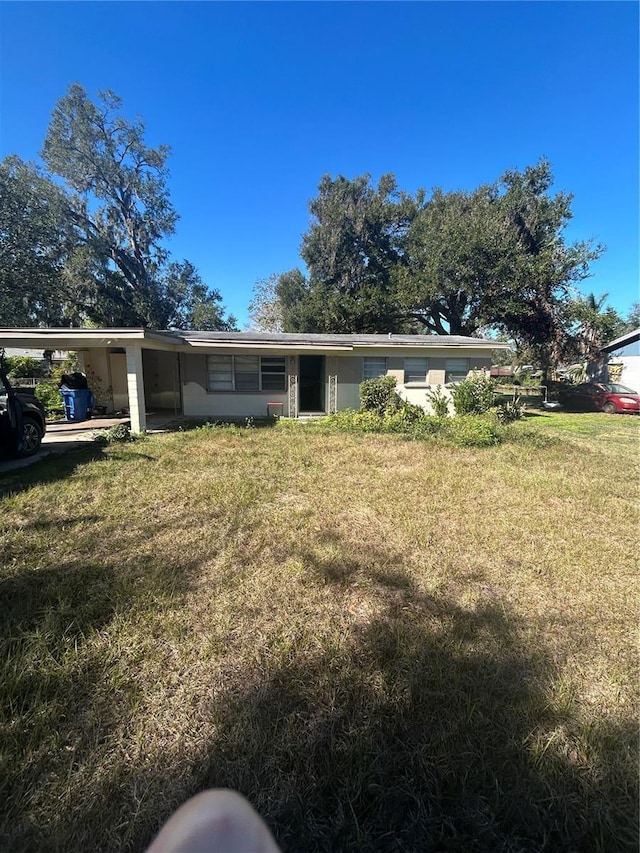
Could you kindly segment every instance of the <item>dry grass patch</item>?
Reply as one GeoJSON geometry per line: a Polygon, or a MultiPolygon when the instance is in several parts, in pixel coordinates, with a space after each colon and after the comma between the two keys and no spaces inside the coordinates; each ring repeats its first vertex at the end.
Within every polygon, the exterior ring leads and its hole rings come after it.
{"type": "Polygon", "coordinates": [[[341,435],[318,429],[199,429],[43,463],[2,484],[2,757],[0,784],[5,806],[0,838],[10,850],[143,850],[162,821],[185,797],[209,785],[230,786],[246,794],[268,821],[284,850],[632,850],[637,845],[636,792],[637,665],[634,640],[637,593],[637,421],[612,416],[554,416],[515,425],[512,443],[483,450],[447,448],[385,436],[341,435]]]}

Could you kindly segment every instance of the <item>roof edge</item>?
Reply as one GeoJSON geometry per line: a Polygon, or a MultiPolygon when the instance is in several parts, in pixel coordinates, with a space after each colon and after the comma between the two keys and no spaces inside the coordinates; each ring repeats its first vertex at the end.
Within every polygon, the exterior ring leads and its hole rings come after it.
{"type": "Polygon", "coordinates": [[[602,347],[602,350],[608,352],[619,348],[638,339],[640,341],[640,327],[639,327],[621,336],[602,347]]]}

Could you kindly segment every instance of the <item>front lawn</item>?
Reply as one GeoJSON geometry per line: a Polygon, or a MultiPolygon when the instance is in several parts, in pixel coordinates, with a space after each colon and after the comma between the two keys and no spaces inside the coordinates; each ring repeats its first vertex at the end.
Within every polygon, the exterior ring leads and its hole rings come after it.
{"type": "Polygon", "coordinates": [[[511,426],[511,441],[485,449],[459,448],[387,435],[339,433],[321,425],[261,429],[213,428],[155,436],[131,444],[100,446],[48,460],[0,480],[2,708],[0,739],[1,848],[13,851],[144,850],[162,821],[190,794],[207,787],[232,787],[245,794],[267,821],[284,851],[611,851],[637,850],[637,783],[638,419],[623,416],[542,414],[511,426]]]}

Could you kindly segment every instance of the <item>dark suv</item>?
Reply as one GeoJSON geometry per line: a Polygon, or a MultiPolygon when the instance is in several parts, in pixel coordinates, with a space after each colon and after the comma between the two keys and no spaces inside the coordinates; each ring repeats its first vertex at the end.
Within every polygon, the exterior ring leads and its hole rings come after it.
{"type": "Polygon", "coordinates": [[[43,405],[32,392],[12,388],[5,374],[0,373],[0,452],[10,455],[29,456],[37,452],[40,447],[46,428],[45,414],[43,405]]]}

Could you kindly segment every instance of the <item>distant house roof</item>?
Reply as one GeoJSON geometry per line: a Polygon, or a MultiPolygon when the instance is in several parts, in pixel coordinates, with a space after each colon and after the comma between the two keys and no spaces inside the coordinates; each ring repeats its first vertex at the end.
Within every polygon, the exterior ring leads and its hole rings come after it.
{"type": "Polygon", "coordinates": [[[633,343],[640,340],[640,328],[639,328],[627,333],[612,341],[608,344],[602,347],[602,350],[606,352],[612,352],[631,343],[633,343]]]}
{"type": "MultiPolygon", "coordinates": [[[[5,350],[5,356],[10,357],[27,357],[39,360],[43,360],[43,349],[29,349],[23,348],[7,347],[5,350]]],[[[53,360],[62,360],[66,357],[67,353],[59,350],[54,350],[52,357],[53,360]]]]}

